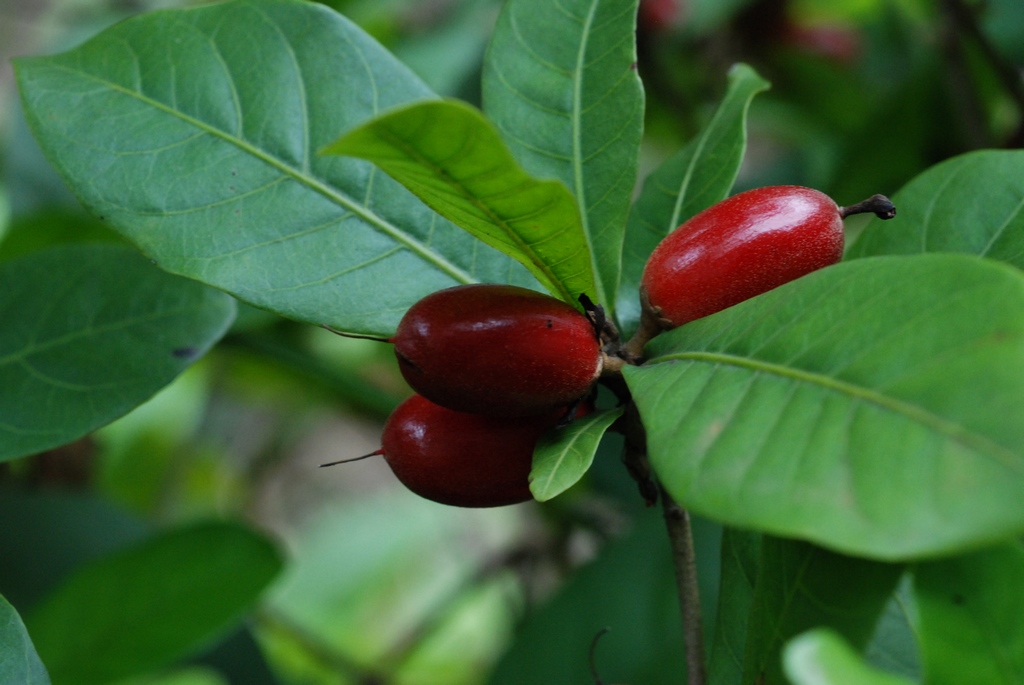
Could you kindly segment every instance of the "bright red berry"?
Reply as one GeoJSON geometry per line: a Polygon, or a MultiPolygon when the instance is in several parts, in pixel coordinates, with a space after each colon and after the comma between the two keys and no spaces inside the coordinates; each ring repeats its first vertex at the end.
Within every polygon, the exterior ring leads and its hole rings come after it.
{"type": "Polygon", "coordinates": [[[895,209],[885,196],[877,195],[857,205],[841,208],[828,196],[818,191],[798,186],[772,186],[742,192],[703,211],[681,225],[660,243],[649,258],[641,282],[652,307],[660,308],[660,315],[675,327],[712,314],[841,260],[844,246],[843,218],[851,214],[871,211],[883,219],[895,216],[895,209]]]}
{"type": "Polygon", "coordinates": [[[401,404],[390,416],[383,431],[381,452],[397,478],[409,489],[422,497],[445,504],[464,507],[489,507],[513,504],[531,499],[528,477],[531,469],[533,452],[539,437],[562,418],[566,409],[553,411],[541,416],[510,418],[489,417],[453,411],[437,405],[418,395],[414,395],[401,404]]]}
{"type": "Polygon", "coordinates": [[[539,415],[573,402],[587,393],[602,370],[601,347],[592,322],[569,304],[538,292],[509,285],[478,284],[453,287],[430,294],[411,307],[401,321],[392,340],[402,374],[413,389],[435,403],[452,410],[502,417],[539,415]]]}

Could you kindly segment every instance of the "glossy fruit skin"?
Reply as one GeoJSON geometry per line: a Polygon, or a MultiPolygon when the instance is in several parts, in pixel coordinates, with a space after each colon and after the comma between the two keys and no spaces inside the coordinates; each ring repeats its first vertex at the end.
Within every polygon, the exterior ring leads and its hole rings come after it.
{"type": "Polygon", "coordinates": [[[799,186],[770,186],[739,193],[703,211],[681,225],[661,242],[648,259],[641,282],[651,305],[661,309],[661,315],[674,327],[717,312],[838,261],[842,258],[844,242],[843,225],[837,204],[822,192],[799,186]]]}
{"type": "Polygon", "coordinates": [[[392,340],[403,376],[415,391],[436,403],[453,410],[500,417],[540,415],[586,395],[602,369],[601,347],[591,321],[567,303],[531,290],[508,285],[478,284],[453,287],[430,294],[411,307],[402,319],[392,340]]]}
{"type": "Polygon", "coordinates": [[[552,411],[542,416],[511,418],[489,417],[453,411],[435,404],[419,395],[414,395],[397,407],[387,421],[382,436],[382,446],[384,457],[397,478],[414,493],[439,503],[463,507],[496,507],[532,500],[528,478],[532,464],[533,451],[540,436],[555,425],[565,413],[565,409],[552,411]]]}

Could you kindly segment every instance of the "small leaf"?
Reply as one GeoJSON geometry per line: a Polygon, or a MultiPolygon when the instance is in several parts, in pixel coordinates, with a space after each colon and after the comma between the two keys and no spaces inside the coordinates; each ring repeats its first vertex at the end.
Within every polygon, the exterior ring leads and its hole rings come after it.
{"type": "Polygon", "coordinates": [[[622,407],[599,412],[575,420],[565,428],[548,432],[540,440],[535,451],[533,466],[530,475],[530,488],[536,500],[547,501],[567,490],[579,481],[591,466],[602,437],[608,429],[623,413],[622,407]]]}
{"type": "Polygon", "coordinates": [[[0,683],[15,685],[50,685],[50,679],[36,651],[21,619],[17,611],[0,595],[0,683]]]}
{"type": "Polygon", "coordinates": [[[79,569],[32,614],[27,624],[55,684],[97,685],[166,666],[196,650],[229,631],[281,569],[280,555],[267,539],[241,526],[225,523],[205,523],[167,532],[79,569]]]}
{"type": "Polygon", "coordinates": [[[728,196],[740,168],[746,150],[746,116],[753,97],[768,88],[769,84],[747,65],[738,63],[730,70],[728,90],[712,118],[699,135],[645,179],[641,193],[630,212],[623,252],[622,277],[618,295],[617,314],[625,330],[633,329],[639,320],[640,310],[638,291],[644,266],[652,251],[669,233],[694,215],[728,196]]]}
{"type": "Polygon", "coordinates": [[[912,623],[911,617],[915,611],[911,575],[907,572],[901,580],[897,588],[884,609],[871,641],[865,651],[865,659],[872,665],[888,672],[903,676],[915,681],[921,681],[921,667],[918,642],[912,623]]]}
{"type": "Polygon", "coordinates": [[[291,0],[235,0],[227,3],[147,13],[114,25],[82,45],[63,54],[17,60],[16,73],[27,119],[45,154],[82,202],[166,269],[212,285],[257,306],[294,319],[378,337],[389,337],[406,309],[429,292],[461,283],[488,281],[536,287],[536,282],[521,266],[438,216],[401,186],[362,160],[320,156],[317,152],[344,132],[399,104],[436,97],[421,80],[357,26],[321,4],[291,0]]]}
{"type": "Polygon", "coordinates": [[[148,399],[204,353],[225,333],[234,316],[235,306],[230,297],[205,286],[160,271],[130,248],[104,245],[60,247],[34,253],[0,264],[0,369],[0,459],[10,459],[64,444],[114,420],[148,399]]]}
{"type": "Polygon", "coordinates": [[[991,261],[959,255],[920,255],[856,260],[829,267],[719,313],[661,335],[648,346],[649,363],[623,370],[646,427],[651,464],[677,501],[699,513],[730,524],[812,541],[848,553],[893,560],[961,550],[1024,532],[1024,423],[1016,419],[1024,390],[1024,278],[1019,271],[991,261]]]}
{"type": "Polygon", "coordinates": [[[499,16],[485,58],[482,82],[484,112],[495,124],[518,160],[530,174],[561,180],[572,191],[580,208],[583,227],[590,244],[597,282],[595,291],[588,294],[611,314],[619,276],[625,221],[636,180],[643,123],[644,93],[636,69],[636,26],[637,0],[507,0],[499,16]]]}
{"type": "Polygon", "coordinates": [[[1024,682],[1024,559],[1024,545],[1015,540],[990,549],[961,556],[920,564],[914,571],[914,586],[919,618],[918,632],[920,636],[927,685],[957,685],[974,682],[990,685],[1009,685],[1024,682]]]}
{"type": "Polygon", "coordinates": [[[385,114],[348,133],[325,149],[324,153],[353,156],[369,160],[406,187],[437,212],[486,243],[519,260],[554,295],[574,305],[580,293],[594,294],[594,283],[587,242],[581,226],[576,201],[561,182],[534,180],[518,165],[496,131],[477,109],[456,101],[419,102],[385,114]]]}
{"type": "Polygon", "coordinates": [[[899,221],[888,222],[872,219],[849,252],[848,258],[887,254],[913,254],[923,252],[960,252],[1004,261],[1024,269],[1024,150],[984,150],[961,155],[931,167],[910,182],[892,198],[899,211],[899,221]]]}
{"type": "Polygon", "coordinates": [[[816,629],[805,633],[795,638],[786,645],[784,656],[785,673],[793,685],[912,685],[912,681],[877,670],[866,664],[858,654],[835,632],[827,629],[816,629]]]}
{"type": "Polygon", "coordinates": [[[816,627],[829,627],[861,649],[867,643],[881,614],[903,571],[903,566],[840,555],[803,542],[765,536],[761,541],[759,566],[747,628],[742,682],[757,682],[760,677],[767,683],[783,683],[781,653],[785,642],[803,631],[816,627]]]}

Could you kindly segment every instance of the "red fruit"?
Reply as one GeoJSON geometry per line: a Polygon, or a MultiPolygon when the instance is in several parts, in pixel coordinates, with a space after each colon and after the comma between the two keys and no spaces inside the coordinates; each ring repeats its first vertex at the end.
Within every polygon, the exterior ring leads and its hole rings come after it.
{"type": "Polygon", "coordinates": [[[502,417],[539,415],[573,402],[587,393],[602,369],[601,348],[591,320],[566,303],[538,292],[513,286],[480,284],[453,287],[430,294],[408,309],[392,339],[402,374],[413,389],[435,403],[452,410],[502,417]]]}
{"type": "Polygon", "coordinates": [[[857,205],[841,208],[828,196],[816,190],[797,186],[774,186],[750,190],[731,197],[703,211],[681,225],[660,243],[649,258],[641,282],[649,301],[673,327],[717,312],[841,260],[844,241],[842,218],[851,214],[870,211],[882,218],[894,217],[895,209],[885,197],[877,196],[857,205]]]}
{"type": "Polygon", "coordinates": [[[464,507],[489,507],[513,504],[531,499],[528,477],[531,469],[534,448],[540,436],[555,425],[565,413],[565,408],[540,416],[513,418],[498,418],[453,411],[437,405],[418,395],[414,395],[400,405],[389,417],[382,434],[382,453],[395,475],[408,489],[425,498],[445,504],[464,507]]]}
{"type": "Polygon", "coordinates": [[[854,64],[862,53],[862,37],[852,25],[819,23],[811,24],[799,24],[793,23],[788,26],[783,38],[786,43],[798,49],[846,64],[854,64]]]}
{"type": "Polygon", "coordinates": [[[655,31],[661,31],[669,28],[680,10],[681,0],[640,0],[638,22],[644,29],[655,31]]]}

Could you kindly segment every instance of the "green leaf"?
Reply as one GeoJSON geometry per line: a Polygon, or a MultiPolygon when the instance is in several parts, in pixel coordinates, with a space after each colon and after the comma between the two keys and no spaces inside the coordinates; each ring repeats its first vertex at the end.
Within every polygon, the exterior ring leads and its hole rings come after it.
{"type": "Polygon", "coordinates": [[[883,672],[868,666],[854,650],[836,633],[827,629],[818,629],[804,633],[787,644],[784,654],[785,673],[793,685],[911,685],[913,681],[883,672]]]}
{"type": "Polygon", "coordinates": [[[608,429],[623,413],[622,407],[596,413],[576,420],[566,428],[548,432],[539,441],[535,451],[533,465],[530,475],[530,488],[536,500],[547,501],[567,490],[579,481],[590,467],[602,438],[608,429]]]}
{"type": "Polygon", "coordinates": [[[164,268],[213,285],[255,305],[301,321],[328,324],[337,329],[382,337],[390,336],[407,307],[431,291],[476,280],[537,285],[519,265],[438,216],[397,183],[361,160],[319,156],[317,152],[344,132],[399,104],[436,97],[415,75],[354,24],[320,4],[290,0],[237,0],[222,4],[149,13],[115,25],[79,47],[59,55],[17,60],[16,70],[26,116],[45,153],[84,204],[115,227],[164,268]]]}
{"type": "Polygon", "coordinates": [[[892,198],[898,209],[898,221],[887,222],[873,218],[849,252],[848,258],[887,254],[913,254],[923,252],[956,252],[988,257],[1024,268],[1024,150],[986,150],[961,155],[929,168],[910,182],[892,198]]]}
{"type": "Polygon", "coordinates": [[[0,584],[7,598],[17,606],[34,607],[77,567],[124,546],[138,542],[151,534],[151,526],[132,515],[125,509],[94,491],[73,491],[68,488],[7,488],[0,488],[0,519],[5,523],[0,529],[0,558],[5,560],[0,566],[0,584]]]}
{"type": "MultiPolygon", "coordinates": [[[[685,680],[686,668],[674,571],[662,516],[656,508],[640,512],[626,535],[608,544],[593,561],[580,568],[552,598],[526,615],[511,647],[494,668],[487,685],[517,685],[543,683],[562,685],[594,685],[595,681],[588,668],[588,656],[593,638],[606,627],[611,630],[599,640],[594,652],[595,666],[604,683],[633,683],[647,685],[677,685],[685,680]]],[[[713,596],[714,578],[704,565],[710,560],[713,567],[718,541],[717,531],[706,521],[694,519],[694,538],[702,598],[713,596]]]]}
{"type": "Polygon", "coordinates": [[[517,158],[530,174],[562,180],[574,194],[581,209],[583,226],[590,243],[598,286],[590,296],[612,313],[619,275],[625,222],[636,178],[643,121],[643,90],[636,72],[635,21],[638,0],[508,0],[499,16],[485,59],[482,84],[484,111],[497,126],[517,158]]]}
{"type": "Polygon", "coordinates": [[[583,233],[575,199],[559,181],[540,181],[529,176],[516,162],[491,123],[476,109],[457,100],[416,103],[383,115],[350,132],[326,148],[324,153],[357,157],[369,160],[402,184],[441,215],[493,247],[520,261],[552,294],[575,305],[580,293],[594,294],[594,281],[586,237],[583,233]]]}
{"type": "Polygon", "coordinates": [[[750,627],[750,616],[759,568],[761,536],[755,533],[728,528],[724,530],[721,547],[721,586],[718,596],[715,629],[712,637],[708,676],[709,685],[734,685],[742,680],[744,655],[750,627]]]}
{"type": "Polygon", "coordinates": [[[161,272],[130,248],[97,245],[60,247],[34,253],[0,264],[0,373],[0,459],[10,459],[65,444],[121,416],[153,395],[199,357],[224,334],[234,315],[234,303],[228,296],[196,283],[161,272]]]}
{"type": "Polygon", "coordinates": [[[885,671],[906,677],[919,683],[921,679],[921,666],[917,636],[914,631],[911,617],[915,610],[911,575],[906,573],[884,609],[871,641],[865,650],[865,659],[872,665],[885,671]]]}
{"type": "Polygon", "coordinates": [[[222,636],[240,619],[282,567],[280,554],[266,538],[236,524],[206,523],[167,532],[79,569],[30,616],[27,624],[55,684],[98,685],[166,666],[222,636]]]}
{"type": "Polygon", "coordinates": [[[15,685],[50,685],[50,680],[18,612],[0,595],[0,683],[15,685]]]}
{"type": "Polygon", "coordinates": [[[903,566],[882,563],[836,554],[803,542],[764,537],[760,546],[760,562],[747,629],[742,682],[783,683],[781,652],[786,641],[804,631],[819,626],[832,628],[859,648],[867,644],[878,620],[903,571],[903,566]]]}
{"type": "Polygon", "coordinates": [[[620,322],[626,330],[633,329],[641,317],[638,290],[646,261],[653,250],[670,232],[694,215],[728,196],[742,163],[746,147],[746,119],[749,106],[755,95],[767,89],[770,85],[746,64],[737,64],[730,70],[728,90],[712,118],[698,136],[646,178],[640,195],[630,212],[623,252],[622,278],[618,295],[617,310],[620,322]]]}
{"type": "Polygon", "coordinates": [[[903,559],[972,547],[1024,532],[1024,423],[1016,418],[1024,387],[1024,278],[1016,269],[962,254],[861,259],[826,268],[729,309],[659,336],[648,347],[649,363],[624,371],[647,430],[651,465],[680,504],[728,524],[812,540],[836,550],[883,559],[903,559]]]}
{"type": "Polygon", "coordinates": [[[924,668],[927,685],[959,684],[973,682],[995,685],[1024,682],[1024,570],[1024,545],[1015,540],[987,550],[918,565],[914,573],[914,586],[918,609],[924,668]]]}

